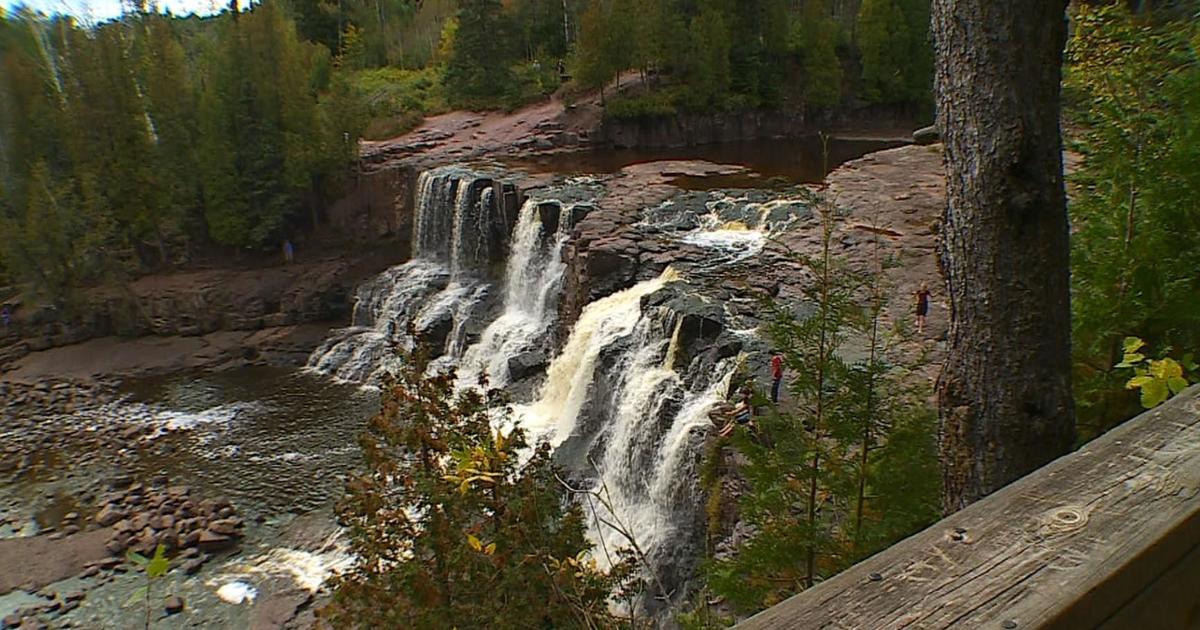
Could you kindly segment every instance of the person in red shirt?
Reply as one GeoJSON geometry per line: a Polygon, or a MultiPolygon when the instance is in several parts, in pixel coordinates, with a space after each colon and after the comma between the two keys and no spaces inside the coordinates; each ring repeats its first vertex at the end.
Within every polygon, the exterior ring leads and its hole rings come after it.
{"type": "Polygon", "coordinates": [[[771,360],[771,365],[773,381],[772,386],[772,402],[778,404],[779,393],[783,376],[783,357],[777,350],[771,360]]]}

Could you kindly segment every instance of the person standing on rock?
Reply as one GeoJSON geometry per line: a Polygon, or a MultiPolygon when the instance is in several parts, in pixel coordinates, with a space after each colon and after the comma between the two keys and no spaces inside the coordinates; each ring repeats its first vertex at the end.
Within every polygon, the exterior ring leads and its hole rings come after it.
{"type": "Polygon", "coordinates": [[[915,294],[916,298],[916,322],[918,334],[923,334],[929,307],[929,298],[931,294],[929,290],[926,282],[922,282],[919,289],[915,294]]]}
{"type": "Polygon", "coordinates": [[[771,394],[773,403],[778,404],[779,395],[783,374],[783,356],[777,351],[775,351],[771,360],[772,378],[773,378],[771,394]]]}
{"type": "Polygon", "coordinates": [[[294,260],[294,249],[293,245],[289,239],[285,239],[283,245],[283,249],[284,259],[286,264],[291,264],[294,260]]]}
{"type": "Polygon", "coordinates": [[[5,334],[9,333],[11,326],[11,312],[7,304],[0,307],[0,320],[2,320],[5,334]]]}

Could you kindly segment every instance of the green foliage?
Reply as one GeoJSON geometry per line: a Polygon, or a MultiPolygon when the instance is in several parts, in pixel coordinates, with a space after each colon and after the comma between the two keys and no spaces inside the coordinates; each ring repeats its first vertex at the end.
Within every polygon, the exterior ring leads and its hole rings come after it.
{"type": "Polygon", "coordinates": [[[152,557],[148,558],[132,550],[126,552],[126,559],[146,575],[146,583],[134,590],[127,599],[124,605],[128,607],[139,603],[143,603],[145,614],[145,628],[149,629],[151,621],[151,595],[153,584],[158,580],[166,576],[170,568],[169,561],[165,555],[165,548],[164,544],[158,544],[152,557]]]}
{"type": "Polygon", "coordinates": [[[354,158],[362,118],[348,91],[330,83],[332,63],[326,48],[299,40],[294,26],[274,2],[265,2],[246,13],[187,20],[140,11],[129,13],[120,20],[85,28],[66,17],[49,18],[27,11],[0,17],[0,259],[5,269],[36,295],[64,305],[78,287],[184,261],[190,244],[211,241],[242,247],[259,247],[297,228],[308,206],[308,223],[314,223],[315,204],[336,194],[349,162],[354,158]]]}
{"type": "Polygon", "coordinates": [[[1132,15],[1121,5],[1077,5],[1075,9],[1064,87],[1067,118],[1072,122],[1071,146],[1082,157],[1078,169],[1071,176],[1073,351],[1078,423],[1082,438],[1090,438],[1139,412],[1142,406],[1126,386],[1126,373],[1114,367],[1123,355],[1122,339],[1135,334],[1153,346],[1193,348],[1200,344],[1200,312],[1194,306],[1200,287],[1200,213],[1195,212],[1200,193],[1200,124],[1200,29],[1194,19],[1174,20],[1132,15]]]}
{"type": "Polygon", "coordinates": [[[804,102],[821,107],[832,107],[841,101],[843,75],[840,60],[837,55],[838,27],[829,10],[830,0],[806,2],[804,12],[793,28],[793,46],[802,59],[804,78],[804,102]]]}
{"type": "Polygon", "coordinates": [[[458,107],[494,106],[497,102],[506,102],[505,96],[512,88],[511,71],[509,64],[513,57],[507,38],[508,25],[500,0],[460,0],[452,51],[447,63],[444,78],[448,96],[452,104],[458,107]]]}
{"type": "Polygon", "coordinates": [[[885,363],[886,340],[879,327],[884,292],[878,269],[866,278],[851,271],[829,251],[833,232],[833,205],[825,204],[822,254],[813,258],[797,257],[816,278],[803,314],[769,301],[763,305],[770,316],[767,331],[793,375],[787,385],[793,402],[757,419],[758,431],[734,433],[733,443],[749,463],[739,470],[750,488],[739,500],[739,518],[755,528],[755,535],[731,558],[706,564],[707,586],[740,613],[749,613],[771,605],[936,520],[939,513],[939,477],[936,470],[935,419],[920,401],[928,393],[908,385],[905,371],[885,363]],[[851,339],[866,339],[866,357],[849,362],[851,339]],[[872,297],[865,306],[859,299],[864,290],[872,297]]]}
{"type": "Polygon", "coordinates": [[[887,103],[928,102],[932,71],[932,52],[928,42],[930,13],[928,0],[863,0],[858,17],[858,44],[862,59],[864,96],[872,102],[887,103]]]}
{"type": "Polygon", "coordinates": [[[438,114],[449,110],[444,91],[440,67],[435,66],[419,70],[407,70],[396,68],[381,68],[345,73],[339,76],[352,96],[348,103],[360,105],[364,122],[363,137],[375,140],[395,137],[419,125],[425,116],[438,114]]]}
{"type": "Polygon", "coordinates": [[[557,480],[548,445],[528,445],[522,428],[508,428],[510,412],[499,391],[455,393],[453,373],[425,376],[426,361],[406,356],[405,366],[384,386],[382,407],[360,440],[367,469],[348,483],[346,497],[339,507],[340,521],[349,528],[355,566],[334,580],[335,595],[321,615],[336,627],[475,628],[519,626],[518,619],[547,627],[605,627],[617,624],[608,609],[607,598],[627,573],[626,567],[604,575],[584,554],[591,548],[584,536],[584,519],[578,505],[567,500],[563,486],[557,480]]]}
{"type": "Polygon", "coordinates": [[[580,86],[595,89],[608,85],[623,72],[636,69],[643,79],[637,93],[613,99],[607,113],[617,118],[636,118],[685,111],[709,111],[810,106],[833,107],[852,94],[858,81],[843,71],[861,58],[865,75],[860,95],[870,101],[899,104],[928,104],[932,73],[932,52],[928,39],[929,0],[865,0],[860,42],[848,38],[846,7],[858,4],[814,0],[794,4],[781,0],[651,0],[631,6],[630,0],[592,0],[581,17],[573,64],[574,79],[580,86]]]}
{"type": "Polygon", "coordinates": [[[1138,337],[1127,337],[1123,344],[1123,358],[1116,368],[1133,370],[1134,376],[1127,381],[1125,388],[1140,390],[1140,404],[1146,409],[1154,408],[1188,387],[1189,383],[1184,371],[1194,371],[1198,368],[1190,356],[1184,357],[1182,364],[1174,359],[1165,356],[1159,359],[1149,359],[1142,351],[1146,343],[1138,337]]]}

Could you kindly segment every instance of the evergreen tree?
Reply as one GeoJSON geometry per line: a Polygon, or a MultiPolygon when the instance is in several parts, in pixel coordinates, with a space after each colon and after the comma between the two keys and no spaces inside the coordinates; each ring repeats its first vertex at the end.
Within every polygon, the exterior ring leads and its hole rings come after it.
{"type": "Polygon", "coordinates": [[[462,107],[503,101],[502,96],[514,88],[509,63],[512,59],[506,25],[500,0],[461,0],[457,18],[457,26],[452,53],[447,63],[445,75],[445,83],[453,102],[462,107]]]}
{"type": "Polygon", "coordinates": [[[911,36],[907,20],[896,0],[863,0],[858,18],[857,36],[862,59],[864,95],[869,101],[883,103],[900,102],[908,98],[904,66],[911,36]]]}
{"type": "Polygon", "coordinates": [[[795,36],[795,47],[802,60],[804,78],[803,87],[803,99],[806,104],[822,107],[832,107],[841,101],[843,76],[841,62],[837,54],[838,26],[829,7],[830,0],[808,0],[798,21],[795,36]]]}

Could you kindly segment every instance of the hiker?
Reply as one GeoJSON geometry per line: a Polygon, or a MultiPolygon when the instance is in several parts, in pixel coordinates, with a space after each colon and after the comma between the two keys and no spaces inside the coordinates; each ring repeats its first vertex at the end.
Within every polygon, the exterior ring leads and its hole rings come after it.
{"type": "Polygon", "coordinates": [[[923,334],[929,307],[929,298],[931,294],[927,286],[927,282],[921,282],[919,290],[915,293],[916,299],[916,322],[918,334],[923,334]]]}
{"type": "Polygon", "coordinates": [[[12,320],[11,312],[8,305],[6,303],[0,310],[0,320],[3,320],[4,331],[6,335],[9,333],[11,325],[11,318],[12,320]]]}
{"type": "Polygon", "coordinates": [[[771,394],[773,404],[778,404],[779,395],[783,374],[783,357],[776,349],[771,360],[772,378],[773,378],[771,394]]]}
{"type": "Polygon", "coordinates": [[[719,433],[720,437],[726,437],[731,434],[734,428],[738,425],[743,425],[752,426],[753,409],[752,396],[752,391],[749,386],[744,386],[741,390],[741,399],[734,408],[731,415],[732,419],[723,427],[719,433]]]}
{"type": "Polygon", "coordinates": [[[289,239],[285,239],[283,243],[283,252],[285,263],[290,264],[294,261],[294,249],[293,245],[289,239]]]}

